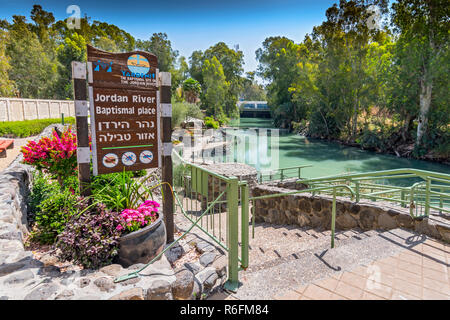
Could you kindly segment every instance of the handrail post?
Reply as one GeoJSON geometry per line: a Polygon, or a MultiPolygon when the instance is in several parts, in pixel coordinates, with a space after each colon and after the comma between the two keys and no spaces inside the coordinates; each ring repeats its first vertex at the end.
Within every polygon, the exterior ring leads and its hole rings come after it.
{"type": "Polygon", "coordinates": [[[228,256],[228,279],[224,286],[226,289],[234,292],[237,291],[238,285],[239,284],[238,277],[239,260],[238,257],[238,179],[235,177],[230,177],[227,183],[226,189],[227,213],[227,218],[228,222],[227,225],[228,231],[227,229],[228,249],[229,247],[228,256]]]}
{"type": "Polygon", "coordinates": [[[280,176],[280,180],[282,183],[284,176],[284,171],[285,170],[281,169],[280,176]]]}
{"type": "Polygon", "coordinates": [[[242,268],[246,269],[248,267],[249,259],[248,253],[249,235],[249,200],[248,202],[249,194],[249,190],[246,181],[241,188],[241,252],[242,268]]]}
{"type": "Polygon", "coordinates": [[[411,187],[410,194],[410,204],[409,206],[410,216],[414,217],[414,212],[413,214],[414,206],[414,187],[411,187]]]}
{"type": "Polygon", "coordinates": [[[401,190],[401,194],[400,194],[402,202],[401,203],[401,207],[405,208],[406,206],[406,204],[402,201],[405,201],[405,194],[404,190],[401,190]]]}
{"type": "Polygon", "coordinates": [[[426,180],[426,188],[425,193],[426,191],[425,208],[425,214],[428,218],[429,217],[430,209],[430,195],[431,181],[429,177],[427,177],[426,180]]]}
{"type": "MultiPolygon", "coordinates": [[[[439,196],[440,202],[440,206],[438,206],[442,209],[443,208],[443,199],[442,195],[439,196]]],[[[441,193],[444,193],[444,189],[442,187],[440,190],[441,193]]],[[[439,213],[442,214],[442,210],[441,210],[440,209],[439,213]]]]}
{"type": "Polygon", "coordinates": [[[302,178],[301,177],[301,167],[299,167],[298,170],[298,179],[302,178]]]}
{"type": "Polygon", "coordinates": [[[355,185],[356,197],[356,202],[359,202],[360,200],[360,183],[359,181],[355,181],[355,185]]]}
{"type": "Polygon", "coordinates": [[[333,188],[333,197],[332,208],[331,227],[331,248],[334,248],[335,230],[335,226],[336,208],[336,188],[333,188]]]}

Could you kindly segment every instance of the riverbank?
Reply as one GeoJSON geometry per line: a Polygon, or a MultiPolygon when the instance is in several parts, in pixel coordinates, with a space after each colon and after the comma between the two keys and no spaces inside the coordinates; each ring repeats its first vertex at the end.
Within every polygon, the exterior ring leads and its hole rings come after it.
{"type": "Polygon", "coordinates": [[[450,166],[450,158],[442,156],[431,151],[425,155],[421,157],[414,157],[413,154],[414,147],[414,143],[404,143],[390,146],[390,149],[386,150],[382,150],[378,148],[371,147],[371,148],[364,147],[362,144],[352,141],[347,141],[342,139],[328,138],[320,138],[306,135],[298,133],[298,135],[304,136],[310,138],[339,144],[345,146],[358,148],[362,150],[369,151],[381,154],[393,155],[400,158],[412,159],[417,160],[428,161],[446,165],[450,166]]]}

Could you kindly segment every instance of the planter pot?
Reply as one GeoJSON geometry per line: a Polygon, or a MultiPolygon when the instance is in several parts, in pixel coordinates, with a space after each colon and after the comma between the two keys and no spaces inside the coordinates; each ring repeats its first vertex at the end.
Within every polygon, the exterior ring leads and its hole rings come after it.
{"type": "Polygon", "coordinates": [[[166,229],[163,218],[163,214],[159,211],[159,218],[153,223],[143,228],[125,235],[119,238],[119,253],[116,257],[116,262],[126,268],[133,264],[142,263],[146,264],[158,254],[162,251],[166,242],[166,229]]]}

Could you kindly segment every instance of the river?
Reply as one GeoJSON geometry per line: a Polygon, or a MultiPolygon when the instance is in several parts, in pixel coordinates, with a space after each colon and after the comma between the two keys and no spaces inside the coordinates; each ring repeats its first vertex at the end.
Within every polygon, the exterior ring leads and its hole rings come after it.
{"type": "MultiPolygon", "coordinates": [[[[261,171],[304,165],[312,165],[312,167],[302,169],[302,178],[313,178],[351,172],[366,172],[402,168],[413,168],[450,174],[450,166],[433,162],[398,157],[387,154],[381,154],[352,147],[344,146],[336,143],[313,139],[272,128],[271,119],[241,118],[239,122],[234,122],[230,124],[233,129],[232,134],[240,138],[241,148],[234,146],[232,150],[231,161],[244,162],[261,171]],[[268,128],[269,138],[254,137],[267,131],[260,128],[268,128]]],[[[226,159],[216,157],[215,161],[230,161],[230,157],[226,159]]],[[[290,172],[295,175],[295,170],[290,172]]]]}

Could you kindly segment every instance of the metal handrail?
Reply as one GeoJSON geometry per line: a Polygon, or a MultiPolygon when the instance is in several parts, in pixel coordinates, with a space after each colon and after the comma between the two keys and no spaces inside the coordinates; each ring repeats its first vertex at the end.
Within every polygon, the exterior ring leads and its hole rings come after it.
{"type": "Polygon", "coordinates": [[[450,212],[450,209],[444,208],[444,203],[450,201],[450,193],[445,193],[445,190],[450,190],[450,174],[407,168],[399,169],[362,173],[345,174],[323,177],[297,180],[297,183],[306,184],[310,186],[324,186],[336,183],[347,183],[355,187],[357,203],[362,198],[366,198],[373,201],[380,200],[389,201],[398,203],[404,208],[408,203],[410,208],[410,213],[412,217],[419,217],[417,214],[419,205],[425,208],[423,216],[429,216],[431,208],[441,212],[450,212]],[[372,182],[363,182],[369,180],[392,179],[399,179],[418,178],[424,180],[416,183],[409,187],[404,187],[392,185],[379,184],[372,182]],[[439,200],[439,207],[431,205],[439,200]],[[438,182],[438,185],[433,185],[432,182],[438,182]],[[367,193],[362,190],[371,190],[367,193]],[[416,210],[416,215],[414,215],[414,207],[416,210]],[[440,192],[436,191],[437,188],[440,192]]]}

